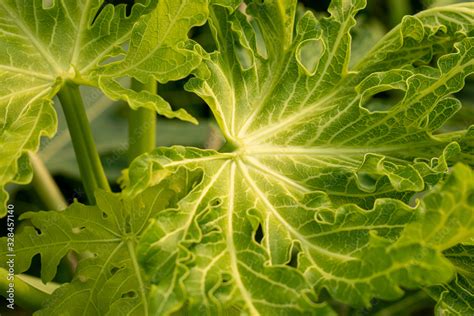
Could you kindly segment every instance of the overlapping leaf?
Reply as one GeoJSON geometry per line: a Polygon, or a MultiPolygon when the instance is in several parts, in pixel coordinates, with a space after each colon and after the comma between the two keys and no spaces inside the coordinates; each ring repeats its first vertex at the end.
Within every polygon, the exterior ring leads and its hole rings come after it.
{"type": "Polygon", "coordinates": [[[131,76],[144,83],[154,80],[162,83],[183,78],[189,75],[192,70],[201,62],[201,55],[195,49],[196,43],[188,38],[188,34],[191,28],[204,24],[208,14],[208,0],[181,0],[177,1],[160,1],[156,9],[151,14],[144,16],[134,29],[127,56],[119,62],[111,64],[102,71],[100,82],[101,87],[106,94],[115,99],[123,99],[129,102],[132,108],[145,107],[153,109],[168,107],[164,114],[168,117],[176,117],[196,123],[196,120],[183,110],[174,113],[167,103],[161,97],[145,92],[138,93],[122,87],[113,79],[125,76],[131,76]]]}
{"type": "MultiPolygon", "coordinates": [[[[135,5],[131,14],[127,18],[124,5],[115,7],[108,5],[96,16],[103,2],[99,0],[77,1],[53,1],[49,7],[44,7],[42,0],[22,1],[6,0],[0,2],[0,115],[1,119],[0,140],[0,150],[2,154],[0,161],[0,204],[4,205],[7,199],[4,185],[9,182],[22,183],[29,182],[31,174],[27,159],[27,151],[37,151],[40,136],[52,136],[55,132],[57,124],[56,114],[52,106],[51,98],[56,94],[63,80],[71,79],[82,83],[93,84],[92,72],[99,67],[101,62],[121,51],[121,45],[128,39],[132,26],[146,8],[142,5],[135,5]]],[[[0,216],[5,215],[3,206],[0,216]]]]}
{"type": "Polygon", "coordinates": [[[330,17],[318,19],[308,12],[298,22],[294,21],[296,1],[249,1],[234,12],[236,2],[214,1],[210,11],[210,23],[219,50],[209,55],[187,87],[203,98],[210,106],[228,143],[221,152],[178,147],[160,149],[135,161],[130,168],[128,193],[135,194],[182,169],[203,170],[203,179],[177,207],[163,212],[145,234],[139,248],[141,261],[156,285],[152,287],[151,304],[160,316],[183,308],[189,312],[213,314],[235,308],[253,314],[325,312],[325,306],[315,306],[309,290],[326,288],[336,300],[355,305],[368,305],[371,298],[396,299],[402,295],[401,286],[416,287],[449,281],[453,274],[452,265],[441,252],[472,236],[472,222],[459,219],[472,214],[471,188],[473,184],[472,170],[462,165],[455,168],[454,174],[422,203],[417,210],[427,214],[413,221],[413,211],[406,204],[415,192],[426,190],[443,178],[452,160],[458,159],[460,150],[470,156],[469,133],[464,131],[446,134],[433,134],[462,106],[451,94],[463,88],[465,77],[473,72],[473,4],[467,4],[430,10],[413,17],[407,17],[352,69],[348,69],[350,54],[350,29],[354,24],[354,15],[365,6],[364,1],[334,0],[330,7],[330,17]],[[391,107],[374,103],[373,96],[386,90],[401,90],[403,98],[391,107]],[[450,217],[458,219],[439,240],[431,238],[444,230],[431,223],[430,216],[446,222],[450,217]]]}
{"type": "MultiPolygon", "coordinates": [[[[142,75],[137,73],[140,68],[155,72],[153,78],[162,81],[183,78],[196,66],[200,59],[187,42],[186,31],[205,20],[207,10],[205,0],[179,1],[155,1],[140,1],[132,7],[131,13],[127,17],[125,5],[104,5],[104,0],[90,0],[80,1],[70,0],[46,2],[42,0],[21,1],[15,0],[0,1],[0,150],[2,154],[0,161],[0,204],[4,205],[8,197],[3,187],[9,182],[26,183],[30,181],[31,174],[27,159],[27,151],[37,151],[40,136],[53,136],[57,125],[57,119],[51,100],[66,79],[79,83],[103,88],[111,98],[128,100],[132,108],[143,107],[150,108],[165,116],[196,122],[185,110],[175,111],[162,99],[149,93],[136,93],[123,88],[114,80],[120,77],[133,76],[142,79],[142,75]],[[130,41],[130,54],[120,62],[120,70],[113,73],[108,72],[108,85],[99,85],[99,75],[104,75],[104,68],[109,69],[110,60],[115,60],[114,70],[125,52],[124,45],[130,41]],[[159,38],[161,45],[158,53],[147,56],[153,48],[149,38],[159,38]],[[196,16],[192,19],[187,11],[176,10],[176,6],[192,11],[196,16]],[[157,7],[148,15],[142,15],[157,7]],[[150,59],[156,67],[151,67],[150,59]]],[[[0,216],[5,215],[3,207],[0,216]]]]}
{"type": "MultiPolygon", "coordinates": [[[[162,209],[175,205],[177,199],[185,193],[200,176],[183,173],[183,177],[173,179],[173,183],[153,188],[133,200],[122,200],[119,195],[98,191],[97,196],[97,206],[86,206],[76,202],[64,211],[58,212],[54,211],[23,214],[22,219],[29,219],[34,226],[28,226],[16,237],[16,259],[15,273],[21,273],[27,270],[34,255],[41,254],[41,275],[44,282],[52,281],[60,260],[71,250],[77,252],[82,259],[79,262],[73,281],[59,288],[38,315],[59,315],[66,311],[70,315],[147,315],[148,310],[147,295],[147,281],[142,274],[137,262],[136,245],[149,219],[162,209]]],[[[3,245],[0,252],[4,257],[6,250],[3,245]]]]}

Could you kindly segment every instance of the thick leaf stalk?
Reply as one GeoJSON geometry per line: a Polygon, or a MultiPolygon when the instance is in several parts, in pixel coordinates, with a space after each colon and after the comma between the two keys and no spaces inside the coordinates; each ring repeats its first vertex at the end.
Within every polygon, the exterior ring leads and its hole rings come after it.
{"type": "MultiPolygon", "coordinates": [[[[135,110],[131,109],[129,113],[129,160],[131,161],[140,155],[144,153],[152,151],[155,147],[156,141],[156,111],[145,108],[139,108],[135,110]]],[[[132,89],[139,92],[144,90],[156,95],[157,87],[157,81],[151,80],[147,84],[143,84],[139,81],[134,79],[132,81],[132,89]]]]}
{"type": "Polygon", "coordinates": [[[86,194],[88,199],[91,204],[95,204],[95,200],[94,191],[99,188],[110,192],[110,187],[107,179],[95,144],[90,126],[87,117],[79,88],[76,84],[70,82],[66,82],[58,94],[66,119],[77,159],[86,194]]]}

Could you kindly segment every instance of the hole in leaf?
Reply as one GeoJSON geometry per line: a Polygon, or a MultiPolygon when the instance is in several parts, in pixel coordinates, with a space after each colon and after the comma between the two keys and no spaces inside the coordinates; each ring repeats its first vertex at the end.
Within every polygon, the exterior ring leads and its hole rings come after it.
{"type": "Polygon", "coordinates": [[[120,269],[120,268],[115,266],[111,268],[110,271],[111,275],[113,275],[117,273],[120,269]]]}
{"type": "Polygon", "coordinates": [[[388,111],[394,106],[401,102],[403,100],[405,93],[403,90],[395,89],[391,89],[393,90],[388,90],[377,93],[370,97],[370,99],[362,106],[371,112],[383,112],[388,111]]]}
{"type": "Polygon", "coordinates": [[[133,6],[137,1],[133,0],[105,0],[103,5],[111,4],[115,6],[122,5],[126,5],[126,13],[128,17],[131,13],[133,6]]]}
{"type": "Polygon", "coordinates": [[[299,45],[297,55],[298,61],[308,74],[312,75],[316,72],[319,61],[324,50],[324,45],[322,41],[318,39],[311,39],[307,40],[299,45]]]}
{"type": "Polygon", "coordinates": [[[126,14],[127,18],[131,13],[132,11],[134,3],[135,5],[135,0],[105,0],[97,11],[97,12],[92,22],[93,25],[95,23],[97,19],[107,6],[108,5],[117,6],[121,5],[125,5],[126,14]]]}
{"type": "Polygon", "coordinates": [[[209,202],[209,206],[215,208],[215,207],[219,207],[222,203],[222,200],[219,198],[215,198],[209,202]]]}
{"type": "Polygon", "coordinates": [[[258,242],[256,243],[261,244],[263,237],[263,230],[261,225],[259,224],[257,228],[257,229],[254,234],[254,238],[255,242],[258,242]]]}
{"type": "Polygon", "coordinates": [[[231,281],[232,279],[231,275],[227,273],[222,273],[221,276],[222,283],[225,284],[231,281]]]}
{"type": "Polygon", "coordinates": [[[190,190],[188,190],[189,192],[192,188],[193,189],[199,185],[200,184],[201,184],[203,178],[203,174],[202,170],[200,170],[198,171],[193,173],[190,177],[192,179],[193,179],[191,183],[190,184],[190,190]]]}
{"type": "Polygon", "coordinates": [[[41,272],[41,256],[38,252],[38,254],[34,255],[31,260],[31,264],[28,270],[24,272],[26,273],[33,276],[40,276],[41,272]]]}
{"type": "Polygon", "coordinates": [[[85,226],[80,226],[82,227],[73,227],[72,229],[72,233],[74,234],[78,234],[85,229],[85,226]]]}
{"type": "Polygon", "coordinates": [[[102,213],[102,218],[105,219],[109,217],[107,213],[103,212],[102,213]]]}
{"type": "Polygon", "coordinates": [[[135,291],[128,291],[130,292],[123,293],[121,296],[121,298],[133,298],[137,296],[137,295],[135,291]]]}
{"type": "Polygon", "coordinates": [[[33,227],[36,232],[37,237],[38,236],[42,235],[42,231],[38,228],[34,226],[33,227]]]}

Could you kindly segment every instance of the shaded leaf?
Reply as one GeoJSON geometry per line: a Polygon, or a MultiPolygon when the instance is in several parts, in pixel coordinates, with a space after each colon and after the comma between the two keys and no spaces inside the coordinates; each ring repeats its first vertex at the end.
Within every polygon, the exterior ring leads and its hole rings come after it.
{"type": "MultiPolygon", "coordinates": [[[[30,220],[33,225],[24,227],[23,231],[16,236],[16,248],[15,273],[21,273],[28,269],[34,256],[38,254],[41,256],[41,275],[43,282],[51,281],[56,274],[57,268],[62,258],[70,251],[78,252],[81,257],[74,278],[71,283],[63,285],[53,293],[52,297],[38,314],[43,315],[62,314],[66,309],[70,315],[115,315],[119,314],[144,315],[148,314],[147,289],[147,281],[139,267],[136,252],[137,243],[149,219],[165,208],[173,205],[197,178],[184,174],[180,182],[176,177],[170,185],[152,188],[133,200],[124,200],[119,195],[100,191],[96,192],[97,206],[86,206],[75,202],[64,211],[57,211],[26,213],[20,217],[24,220],[30,220]]],[[[3,245],[0,252],[4,256],[7,250],[3,245]]]]}
{"type": "MultiPolygon", "coordinates": [[[[149,5],[137,4],[133,6],[130,16],[126,16],[126,5],[113,6],[108,4],[97,14],[104,0],[72,1],[54,1],[49,7],[43,7],[43,0],[22,1],[6,0],[0,2],[0,147],[2,154],[0,161],[0,204],[5,205],[8,197],[3,187],[8,183],[28,183],[32,176],[27,160],[27,152],[38,150],[40,136],[53,137],[57,127],[57,119],[51,99],[58,91],[65,80],[72,80],[80,84],[96,85],[95,73],[108,58],[122,54],[122,46],[129,37],[133,25],[149,5]]],[[[0,216],[5,216],[5,208],[1,208],[0,216]]]]}

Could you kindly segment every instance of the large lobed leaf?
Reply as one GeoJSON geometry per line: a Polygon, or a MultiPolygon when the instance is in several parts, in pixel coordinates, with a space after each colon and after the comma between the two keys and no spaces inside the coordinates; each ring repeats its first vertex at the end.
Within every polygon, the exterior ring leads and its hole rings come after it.
{"type": "MultiPolygon", "coordinates": [[[[0,153],[0,204],[5,205],[8,196],[3,187],[8,183],[28,183],[32,176],[26,152],[38,150],[40,136],[53,136],[57,127],[57,116],[52,106],[52,99],[66,80],[102,88],[111,98],[128,100],[132,108],[145,107],[150,108],[165,116],[196,122],[185,110],[175,111],[162,99],[149,93],[135,93],[120,86],[115,79],[132,76],[142,79],[142,75],[137,73],[139,64],[155,72],[154,79],[164,81],[186,77],[201,59],[188,44],[186,33],[190,28],[204,21],[207,13],[206,1],[175,0],[151,1],[138,1],[127,17],[125,5],[104,5],[104,0],[63,0],[59,1],[27,0],[1,0],[0,5],[0,153]],[[163,48],[155,54],[149,55],[150,38],[155,38],[158,34],[163,48]],[[192,9],[197,18],[188,21],[189,13],[176,10],[175,5],[192,9]],[[150,68],[150,59],[156,62],[157,58],[168,60],[169,64],[165,68],[163,62],[155,63],[161,69],[150,68]],[[124,46],[130,40],[130,54],[124,58],[124,46]],[[109,67],[117,67],[122,64],[120,71],[110,72],[109,67]],[[175,25],[176,19],[181,21],[179,25],[175,25]],[[163,15],[169,18],[159,20],[163,15]],[[103,81],[110,83],[103,85],[103,81]]],[[[0,218],[6,214],[3,207],[0,212],[0,218]]]]}
{"type": "Polygon", "coordinates": [[[451,177],[426,196],[415,214],[407,204],[416,192],[428,191],[443,178],[453,161],[460,160],[472,165],[472,130],[440,134],[436,132],[462,105],[451,95],[463,88],[464,78],[474,71],[473,3],[427,10],[413,17],[405,17],[401,24],[382,39],[357,65],[349,69],[351,30],[355,14],[366,5],[362,0],[333,0],[327,18],[316,19],[309,11],[298,21],[294,21],[296,1],[246,1],[248,5],[235,11],[239,1],[212,1],[209,22],[219,49],[207,57],[187,86],[209,104],[227,141],[221,152],[180,147],[161,148],[136,160],[130,167],[128,193],[134,195],[183,169],[203,171],[203,180],[174,208],[162,212],[144,234],[139,249],[141,262],[154,283],[150,296],[152,309],[158,316],[182,309],[191,313],[215,314],[231,308],[253,314],[295,314],[330,312],[313,304],[311,288],[318,293],[324,288],[337,300],[348,304],[369,306],[371,298],[396,299],[402,295],[401,287],[420,287],[449,282],[455,270],[442,252],[472,237],[472,189],[474,182],[471,168],[462,165],[456,166],[451,177]],[[390,107],[376,103],[373,96],[387,90],[401,90],[402,100],[390,107]]]}
{"type": "MultiPolygon", "coordinates": [[[[337,300],[353,305],[368,305],[371,298],[375,297],[389,300],[399,298],[403,293],[400,287],[414,288],[450,281],[455,270],[452,263],[441,252],[473,236],[472,188],[474,184],[474,173],[467,167],[458,164],[453,170],[453,174],[424,198],[415,210],[400,201],[391,199],[378,199],[372,210],[366,211],[352,204],[333,209],[324,193],[307,194],[298,203],[266,187],[266,197],[239,166],[228,161],[222,162],[217,173],[212,174],[212,163],[192,166],[203,171],[203,179],[177,206],[160,212],[143,234],[138,247],[138,257],[152,284],[150,294],[150,311],[155,315],[169,314],[175,311],[213,315],[243,310],[253,315],[278,313],[287,315],[300,314],[332,314],[328,308],[311,302],[311,290],[315,289],[317,293],[324,288],[337,300]],[[258,237],[259,230],[263,230],[263,239],[258,237]]],[[[166,167],[164,159],[161,167],[166,167]]]]}
{"type": "MultiPolygon", "coordinates": [[[[148,284],[138,264],[136,246],[149,220],[158,212],[168,207],[173,207],[199,177],[199,174],[192,176],[183,173],[181,177],[173,179],[173,183],[166,183],[162,186],[152,188],[134,199],[122,199],[120,195],[100,191],[96,192],[97,206],[87,206],[75,202],[64,211],[32,212],[22,215],[21,219],[31,221],[32,226],[27,226],[17,235],[16,244],[15,273],[20,274],[28,269],[34,256],[39,254],[41,258],[41,274],[43,282],[51,281],[56,274],[58,263],[71,251],[77,252],[80,259],[72,282],[61,286],[44,305],[38,315],[63,315],[67,310],[67,315],[147,315],[148,307],[147,291],[148,284]]],[[[1,246],[0,252],[3,258],[7,252],[6,246],[1,246]]]]}
{"type": "MultiPolygon", "coordinates": [[[[64,310],[66,303],[72,314],[86,311],[92,314],[231,314],[334,315],[328,306],[317,301],[323,289],[338,301],[356,306],[369,306],[372,298],[391,300],[401,297],[404,288],[428,287],[430,295],[440,299],[439,310],[468,311],[466,305],[453,303],[473,281],[469,274],[463,273],[461,261],[453,259],[460,243],[467,245],[474,236],[473,196],[474,174],[469,167],[458,163],[446,179],[446,174],[455,159],[472,164],[472,130],[434,134],[461,106],[451,95],[463,88],[464,78],[473,72],[473,4],[432,9],[406,19],[352,68],[348,70],[351,29],[355,14],[365,6],[364,1],[333,0],[328,18],[317,19],[309,12],[298,21],[294,21],[296,0],[248,1],[246,11],[239,1],[214,0],[209,8],[210,24],[219,50],[205,57],[188,86],[209,104],[228,143],[221,152],[181,147],[161,148],[136,160],[129,170],[128,198],[98,192],[98,207],[75,204],[65,211],[25,215],[40,233],[30,226],[17,236],[18,272],[26,271],[33,256],[41,254],[43,281],[52,279],[60,259],[71,249],[81,253],[93,250],[94,255],[81,261],[74,282],[59,289],[42,313],[53,314],[64,310]],[[403,99],[391,107],[375,103],[372,97],[381,91],[402,90],[403,99]],[[407,205],[416,191],[426,194],[414,208],[407,205]]],[[[143,80],[157,79],[161,66],[153,64],[165,50],[138,40],[130,48],[137,53],[97,71],[100,83],[110,96],[136,100],[138,106],[149,106],[150,95],[123,90],[114,79],[132,64],[135,78],[143,80]],[[148,51],[150,60],[142,57],[148,51]]],[[[189,54],[182,66],[197,65],[195,42],[186,41],[181,29],[182,45],[176,55],[189,54]]],[[[141,20],[149,22],[157,11],[141,20]]]]}
{"type": "MultiPolygon", "coordinates": [[[[57,124],[57,119],[51,99],[58,91],[63,80],[70,79],[87,82],[92,80],[91,73],[107,58],[114,55],[130,34],[131,27],[145,9],[143,5],[135,6],[130,17],[126,17],[125,6],[106,6],[98,17],[94,18],[103,1],[98,0],[80,1],[55,1],[48,7],[43,7],[43,0],[22,1],[6,0],[0,2],[0,115],[1,119],[0,142],[2,156],[0,160],[0,204],[5,205],[7,197],[4,187],[7,182],[28,183],[32,177],[27,158],[27,151],[37,151],[40,136],[54,136],[57,124]]],[[[2,207],[0,216],[4,216],[6,210],[2,207]]]]}

